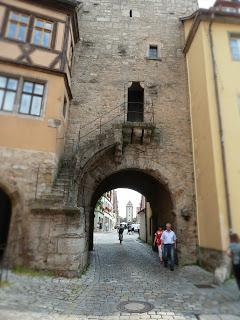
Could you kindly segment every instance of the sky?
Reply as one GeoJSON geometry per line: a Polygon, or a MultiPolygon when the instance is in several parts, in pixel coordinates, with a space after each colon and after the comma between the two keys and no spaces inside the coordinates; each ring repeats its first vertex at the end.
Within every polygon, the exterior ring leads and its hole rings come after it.
{"type": "Polygon", "coordinates": [[[199,7],[202,8],[208,8],[214,4],[215,0],[198,0],[199,4],[199,7]]]}
{"type": "MultiPolygon", "coordinates": [[[[120,216],[125,217],[126,217],[126,205],[130,200],[133,204],[134,208],[134,218],[136,215],[136,207],[140,207],[139,206],[141,199],[141,194],[133,190],[129,189],[117,189],[118,200],[118,204],[120,216]]],[[[200,9],[201,8],[208,8],[214,4],[215,0],[198,0],[200,9]]]]}
{"type": "Polygon", "coordinates": [[[118,201],[119,215],[125,218],[126,216],[126,203],[127,205],[128,201],[131,201],[134,207],[133,211],[134,215],[135,218],[136,214],[136,207],[140,207],[139,206],[141,199],[141,194],[135,191],[130,189],[126,189],[120,188],[121,189],[116,189],[117,191],[118,201]]]}

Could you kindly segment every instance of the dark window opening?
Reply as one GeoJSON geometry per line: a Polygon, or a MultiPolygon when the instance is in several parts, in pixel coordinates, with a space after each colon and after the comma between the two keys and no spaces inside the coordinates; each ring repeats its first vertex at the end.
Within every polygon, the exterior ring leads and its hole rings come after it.
{"type": "Polygon", "coordinates": [[[155,45],[150,45],[149,50],[149,58],[153,59],[157,59],[158,57],[158,47],[155,45]]]}
{"type": "Polygon", "coordinates": [[[130,10],[130,17],[132,17],[132,10],[130,10]]]}
{"type": "Polygon", "coordinates": [[[67,110],[67,100],[65,96],[64,98],[63,112],[63,114],[64,120],[66,118],[67,110]]]}
{"type": "Polygon", "coordinates": [[[0,190],[0,262],[3,258],[4,254],[6,248],[9,230],[11,217],[11,201],[7,194],[1,189],[0,190]]]}
{"type": "Polygon", "coordinates": [[[134,122],[143,122],[144,118],[144,90],[141,86],[139,82],[133,82],[131,86],[128,90],[128,104],[127,121],[134,122]]]}

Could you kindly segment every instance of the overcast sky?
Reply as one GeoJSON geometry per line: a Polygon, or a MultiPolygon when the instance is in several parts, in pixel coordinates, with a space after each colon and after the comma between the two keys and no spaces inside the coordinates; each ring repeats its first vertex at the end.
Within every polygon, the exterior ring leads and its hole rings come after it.
{"type": "Polygon", "coordinates": [[[199,4],[200,7],[203,8],[208,8],[214,4],[215,0],[198,0],[199,4]]]}
{"type": "Polygon", "coordinates": [[[128,201],[131,201],[134,207],[134,212],[133,210],[134,216],[135,218],[136,214],[136,207],[140,207],[139,206],[141,199],[141,194],[133,190],[129,189],[125,189],[121,188],[122,189],[117,189],[118,201],[118,206],[120,215],[125,218],[126,216],[126,203],[127,205],[128,201]]]}

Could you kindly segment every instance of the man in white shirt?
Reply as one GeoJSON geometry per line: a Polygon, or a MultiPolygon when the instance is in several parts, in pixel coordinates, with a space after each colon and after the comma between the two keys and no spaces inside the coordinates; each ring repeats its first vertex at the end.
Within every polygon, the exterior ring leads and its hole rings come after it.
{"type": "Polygon", "coordinates": [[[169,223],[166,224],[166,229],[163,233],[161,237],[163,249],[164,262],[164,266],[167,267],[168,267],[168,260],[170,263],[170,270],[173,271],[174,269],[175,260],[176,240],[177,240],[176,235],[171,229],[171,224],[169,223]]]}

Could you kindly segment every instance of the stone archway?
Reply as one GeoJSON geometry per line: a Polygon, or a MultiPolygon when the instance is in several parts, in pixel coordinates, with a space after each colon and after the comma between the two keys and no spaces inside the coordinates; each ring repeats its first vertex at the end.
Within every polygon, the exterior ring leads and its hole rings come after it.
{"type": "Polygon", "coordinates": [[[1,239],[1,244],[3,249],[0,253],[2,254],[0,258],[4,258],[8,266],[18,265],[22,264],[24,260],[24,256],[27,240],[27,229],[28,223],[24,226],[22,222],[23,220],[26,221],[24,218],[24,208],[23,197],[20,193],[16,183],[12,178],[6,179],[0,178],[0,212],[1,216],[0,221],[1,225],[0,228],[0,232],[3,232],[1,239]]]}
{"type": "Polygon", "coordinates": [[[89,249],[91,250],[93,247],[93,227],[94,209],[97,201],[102,194],[110,190],[118,188],[128,188],[137,191],[145,196],[147,200],[150,204],[152,211],[152,226],[150,231],[150,235],[153,236],[154,232],[157,228],[158,225],[164,225],[168,222],[171,222],[174,228],[176,229],[176,218],[174,214],[174,204],[172,199],[171,194],[167,186],[164,186],[161,182],[145,171],[134,168],[130,168],[118,171],[109,176],[102,181],[98,186],[93,195],[91,202],[91,207],[89,229],[89,249]]]}
{"type": "Polygon", "coordinates": [[[131,188],[145,195],[148,200],[151,204],[154,214],[154,228],[161,221],[165,222],[168,221],[172,222],[177,233],[178,237],[180,262],[185,263],[195,263],[197,259],[196,252],[196,242],[197,238],[195,217],[194,212],[194,201],[189,190],[190,186],[182,181],[180,175],[178,176],[171,166],[166,166],[151,155],[152,150],[148,149],[148,153],[142,151],[143,147],[132,145],[124,147],[124,155],[120,164],[114,161],[113,150],[111,149],[100,152],[90,159],[79,180],[78,197],[78,205],[84,213],[85,225],[85,235],[86,243],[84,256],[87,256],[89,249],[92,250],[93,216],[94,208],[99,197],[106,191],[120,187],[131,188]]]}

